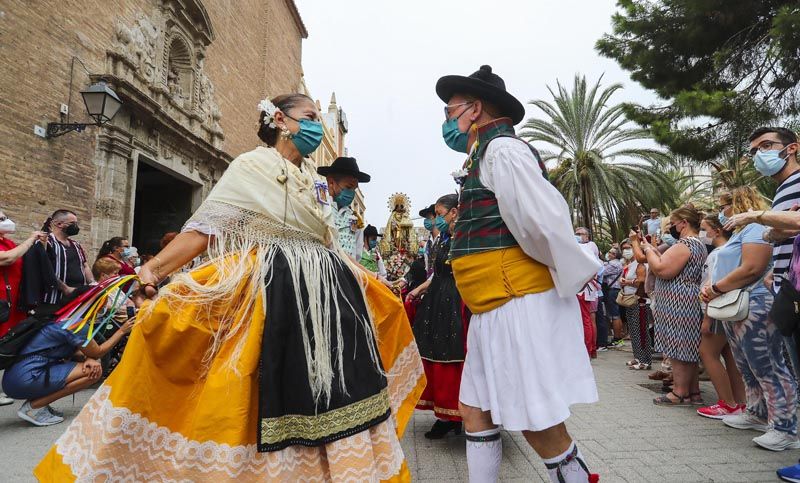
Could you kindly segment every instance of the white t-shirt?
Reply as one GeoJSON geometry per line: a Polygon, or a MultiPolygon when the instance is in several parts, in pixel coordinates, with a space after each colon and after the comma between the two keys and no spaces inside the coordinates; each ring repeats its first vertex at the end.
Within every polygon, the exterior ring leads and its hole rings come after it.
{"type": "Polygon", "coordinates": [[[648,219],[644,222],[647,228],[647,235],[655,235],[659,234],[661,225],[661,221],[660,217],[655,219],[648,219]]]}

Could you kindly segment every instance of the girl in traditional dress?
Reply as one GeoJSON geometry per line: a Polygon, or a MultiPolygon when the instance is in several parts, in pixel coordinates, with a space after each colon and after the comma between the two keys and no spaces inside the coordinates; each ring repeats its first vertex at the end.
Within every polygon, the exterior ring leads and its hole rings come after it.
{"type": "Polygon", "coordinates": [[[409,293],[409,300],[418,299],[421,294],[426,294],[416,313],[413,329],[421,354],[428,384],[418,404],[417,409],[433,410],[437,419],[430,431],[424,433],[427,439],[440,439],[451,431],[461,434],[461,417],[458,408],[458,399],[461,377],[466,350],[466,340],[468,320],[471,315],[463,303],[457,288],[449,258],[451,235],[458,213],[458,195],[451,194],[440,197],[435,206],[436,224],[441,234],[437,242],[433,264],[433,274],[430,279],[409,293]]]}
{"type": "Polygon", "coordinates": [[[237,157],[181,233],[139,272],[145,294],[154,299],[143,306],[120,364],[34,471],[42,481],[98,480],[155,481],[372,481],[410,478],[399,440],[424,385],[423,368],[402,306],[389,290],[350,261],[337,245],[326,184],[306,157],[318,147],[323,135],[316,104],[304,94],[292,94],[262,101],[259,136],[267,145],[237,157]],[[156,284],[207,249],[211,261],[186,274],[178,274],[156,295],[156,284]]]}

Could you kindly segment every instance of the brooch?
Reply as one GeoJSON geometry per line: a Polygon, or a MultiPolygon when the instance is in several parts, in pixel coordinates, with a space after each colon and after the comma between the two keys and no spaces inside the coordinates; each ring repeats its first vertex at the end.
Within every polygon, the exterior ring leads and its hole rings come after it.
{"type": "Polygon", "coordinates": [[[327,183],[319,181],[315,181],[314,186],[317,201],[323,205],[330,205],[328,198],[328,187],[327,183]]]}

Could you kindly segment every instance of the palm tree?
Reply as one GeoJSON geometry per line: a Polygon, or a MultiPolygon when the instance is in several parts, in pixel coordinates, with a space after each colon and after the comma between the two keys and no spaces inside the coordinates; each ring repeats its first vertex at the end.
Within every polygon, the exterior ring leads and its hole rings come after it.
{"type": "Polygon", "coordinates": [[[713,181],[711,175],[703,176],[698,176],[693,173],[690,168],[684,167],[666,170],[665,174],[671,181],[678,196],[677,203],[673,206],[680,206],[692,202],[695,206],[707,208],[714,206],[714,200],[712,195],[713,181]]]}
{"type": "Polygon", "coordinates": [[[674,185],[664,171],[673,165],[672,158],[662,151],[640,145],[651,139],[648,131],[630,125],[623,111],[623,104],[609,105],[609,99],[623,86],[614,84],[601,90],[600,79],[589,89],[584,76],[576,75],[571,92],[558,82],[556,93],[548,86],[554,103],[538,100],[529,103],[545,113],[546,119],[529,118],[519,135],[530,141],[547,143],[552,151],[542,150],[543,160],[558,162],[550,174],[551,180],[564,196],[573,212],[573,222],[585,226],[599,235],[601,230],[616,239],[627,234],[628,225],[639,223],[641,214],[653,207],[664,209],[675,205],[678,197],[674,185]]]}

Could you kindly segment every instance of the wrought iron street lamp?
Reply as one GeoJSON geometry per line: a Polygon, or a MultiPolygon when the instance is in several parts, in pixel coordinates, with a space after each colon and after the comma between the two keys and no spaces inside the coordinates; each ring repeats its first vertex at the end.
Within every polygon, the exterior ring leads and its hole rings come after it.
{"type": "Polygon", "coordinates": [[[116,114],[121,106],[122,102],[114,91],[102,80],[81,92],[88,115],[95,120],[95,124],[81,123],[48,123],[46,133],[46,138],[52,138],[57,137],[72,131],[76,131],[81,132],[91,125],[100,126],[110,121],[116,114]]]}

